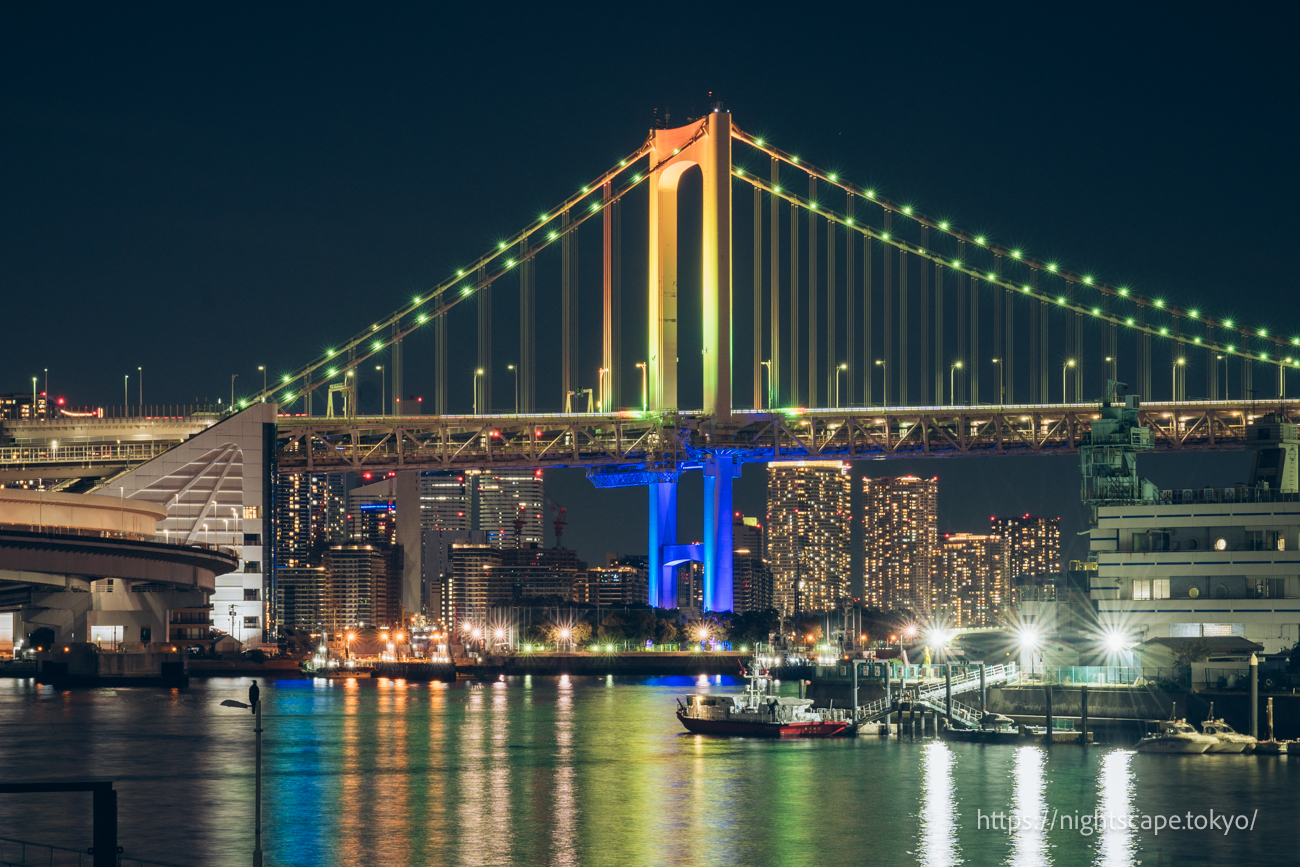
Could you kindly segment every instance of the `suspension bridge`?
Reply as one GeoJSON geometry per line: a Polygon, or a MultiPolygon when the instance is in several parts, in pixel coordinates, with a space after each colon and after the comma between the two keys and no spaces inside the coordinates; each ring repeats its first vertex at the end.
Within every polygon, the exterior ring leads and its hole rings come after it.
{"type": "MultiPolygon", "coordinates": [[[[731,610],[731,489],[744,463],[786,460],[1069,453],[1086,437],[1104,395],[1121,379],[1143,399],[1141,414],[1159,450],[1241,448],[1251,419],[1266,412],[1297,413],[1286,395],[1287,373],[1300,364],[1300,340],[1148,295],[1005,245],[856,184],[740,128],[719,102],[707,115],[678,128],[654,128],[642,144],[561,202],[381,319],[233,404],[278,403],[277,458],[279,472],[447,470],[500,467],[584,467],[597,487],[647,486],[650,505],[651,604],[675,605],[675,573],[665,552],[676,547],[676,482],[683,471],[700,469],[705,479],[704,593],[708,609],[731,610]],[[600,314],[596,324],[580,317],[579,275],[595,271],[577,243],[583,232],[599,232],[600,314]],[[628,281],[623,254],[624,214],[644,217],[645,271],[628,281]],[[391,379],[392,406],[381,396],[381,413],[360,414],[357,384],[373,366],[391,379]],[[644,343],[624,341],[625,285],[644,293],[644,343]],[[429,402],[406,397],[405,371],[413,365],[433,380],[429,402]],[[699,214],[681,216],[682,180],[698,171],[699,214]],[[505,335],[492,317],[503,298],[517,305],[517,334],[505,335]],[[492,394],[507,356],[512,395],[492,394]],[[461,406],[451,382],[471,379],[473,399],[461,406]],[[468,337],[476,343],[471,360],[449,350],[468,337]],[[700,226],[697,240],[679,238],[679,225],[700,226]],[[683,333],[678,323],[699,320],[699,334],[683,333]],[[1204,376],[1189,398],[1189,370],[1204,376]],[[433,358],[416,361],[412,351],[430,348],[433,358]],[[699,252],[698,272],[681,264],[699,252]]],[[[37,445],[7,458],[25,468],[128,460],[121,450],[37,445]]]]}

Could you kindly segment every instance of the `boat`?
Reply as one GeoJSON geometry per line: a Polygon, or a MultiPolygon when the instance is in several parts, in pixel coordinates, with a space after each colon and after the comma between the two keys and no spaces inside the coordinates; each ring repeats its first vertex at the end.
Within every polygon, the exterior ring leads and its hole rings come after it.
{"type": "Polygon", "coordinates": [[[1240,753],[1245,754],[1253,751],[1257,743],[1257,739],[1253,736],[1237,733],[1231,726],[1221,719],[1215,719],[1211,718],[1202,723],[1202,732],[1215,738],[1215,743],[1205,752],[1210,753],[1240,753]]]}
{"type": "MultiPolygon", "coordinates": [[[[1093,743],[1093,732],[1088,732],[1085,741],[1083,732],[1079,730],[1054,728],[1051,737],[1051,743],[1056,744],[1078,744],[1082,742],[1093,743]]],[[[1045,726],[1019,725],[1019,737],[1035,742],[1044,743],[1047,739],[1047,730],[1045,726]]]]}
{"type": "Polygon", "coordinates": [[[988,744],[1007,744],[1019,742],[1021,736],[1014,726],[1014,721],[1006,716],[994,713],[986,713],[980,719],[980,726],[976,728],[956,728],[945,725],[941,730],[941,737],[945,740],[956,742],[988,744]]]}
{"type": "Polygon", "coordinates": [[[766,738],[823,738],[849,736],[856,734],[856,726],[846,710],[813,709],[811,699],[772,695],[768,693],[770,681],[765,670],[753,670],[747,673],[747,683],[743,692],[737,695],[693,694],[684,702],[678,698],[677,718],[687,730],[693,733],[766,738]]]}
{"type": "Polygon", "coordinates": [[[1160,723],[1160,730],[1139,740],[1135,750],[1141,753],[1183,754],[1202,754],[1219,741],[1213,736],[1200,733],[1183,719],[1172,719],[1160,723]]]}

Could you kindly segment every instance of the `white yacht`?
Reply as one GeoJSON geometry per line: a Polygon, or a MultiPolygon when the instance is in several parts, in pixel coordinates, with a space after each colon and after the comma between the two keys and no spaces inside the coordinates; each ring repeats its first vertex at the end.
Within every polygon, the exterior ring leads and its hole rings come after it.
{"type": "Polygon", "coordinates": [[[1136,747],[1136,751],[1144,753],[1202,754],[1218,743],[1218,739],[1214,736],[1197,732],[1195,728],[1181,718],[1160,723],[1161,728],[1157,733],[1141,738],[1136,747]]]}
{"type": "Polygon", "coordinates": [[[1215,738],[1216,742],[1205,752],[1212,753],[1249,753],[1253,751],[1257,743],[1257,739],[1252,736],[1235,732],[1231,726],[1221,719],[1209,719],[1202,723],[1202,732],[1215,738]]]}

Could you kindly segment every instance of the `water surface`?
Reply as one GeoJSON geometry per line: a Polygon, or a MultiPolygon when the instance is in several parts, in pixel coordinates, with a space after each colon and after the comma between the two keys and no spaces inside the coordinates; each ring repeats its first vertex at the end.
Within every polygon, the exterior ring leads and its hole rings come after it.
{"type": "MultiPolygon", "coordinates": [[[[1295,863],[1300,807],[1300,760],[1235,756],[1148,756],[1110,747],[985,746],[858,739],[780,742],[702,737],[685,733],[672,715],[674,700],[701,685],[690,678],[530,678],[485,684],[411,684],[387,681],[264,681],[264,845],[268,865],[691,865],[891,864],[945,865],[1274,865],[1295,863]],[[1249,817],[1253,829],[1180,830],[1115,827],[1143,821],[1210,821],[1210,813],[1249,817]],[[1109,815],[1111,826],[1098,833],[1081,833],[1079,815],[1109,815]]],[[[0,680],[0,779],[84,775],[113,777],[119,791],[120,841],[129,854],[202,867],[250,863],[253,791],[251,714],[219,706],[223,698],[246,699],[248,679],[213,679],[180,691],[108,689],[58,691],[26,681],[0,680]]],[[[90,845],[90,796],[0,796],[0,835],[82,848],[90,845]]],[[[708,689],[732,691],[730,678],[712,678],[708,689]]]]}

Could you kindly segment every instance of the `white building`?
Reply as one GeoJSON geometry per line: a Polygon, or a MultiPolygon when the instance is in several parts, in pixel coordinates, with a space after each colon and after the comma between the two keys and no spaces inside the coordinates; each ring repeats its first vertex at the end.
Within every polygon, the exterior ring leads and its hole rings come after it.
{"type": "Polygon", "coordinates": [[[1288,649],[1300,639],[1300,503],[1297,496],[1264,489],[1243,487],[1238,489],[1181,491],[1162,504],[1099,507],[1097,527],[1091,531],[1091,549],[1097,560],[1097,574],[1090,589],[1101,627],[1125,629],[1133,638],[1238,636],[1262,644],[1269,653],[1288,649]]]}
{"type": "Polygon", "coordinates": [[[141,501],[165,508],[168,517],[157,522],[157,532],[178,543],[199,542],[233,547],[241,554],[238,570],[218,577],[210,600],[211,624],[218,629],[230,632],[247,647],[262,644],[273,621],[269,559],[268,518],[274,503],[268,473],[274,458],[276,405],[258,404],[224,419],[127,473],[105,483],[92,493],[127,501],[141,501]]]}

